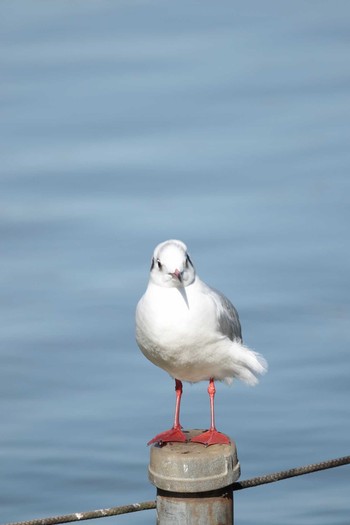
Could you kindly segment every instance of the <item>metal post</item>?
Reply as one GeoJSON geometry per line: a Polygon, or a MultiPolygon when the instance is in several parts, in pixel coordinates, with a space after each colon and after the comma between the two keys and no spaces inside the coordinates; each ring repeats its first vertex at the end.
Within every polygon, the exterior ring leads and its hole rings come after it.
{"type": "MultiPolygon", "coordinates": [[[[214,445],[207,447],[201,444],[188,442],[184,443],[177,443],[173,442],[162,446],[156,444],[151,447],[149,471],[149,479],[157,488],[157,525],[233,525],[233,503],[232,484],[240,477],[240,466],[237,457],[236,447],[233,442],[229,445],[214,445]]],[[[183,431],[191,438],[203,432],[203,430],[183,431]]]]}

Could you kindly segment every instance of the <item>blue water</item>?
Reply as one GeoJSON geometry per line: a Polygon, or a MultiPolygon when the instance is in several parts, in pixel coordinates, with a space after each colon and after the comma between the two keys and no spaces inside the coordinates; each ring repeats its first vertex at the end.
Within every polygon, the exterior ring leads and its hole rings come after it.
{"type": "MultiPolygon", "coordinates": [[[[350,423],[349,236],[350,212],[350,137],[349,2],[306,1],[188,2],[82,0],[47,2],[27,0],[1,2],[0,175],[1,282],[0,311],[0,493],[1,523],[100,508],[153,499],[156,492],[147,480],[148,440],[172,423],[174,398],[173,383],[166,373],[150,364],[139,351],[134,340],[134,308],[146,285],[151,254],[156,243],[175,236],[187,242],[200,277],[225,293],[239,309],[245,342],[266,357],[271,369],[257,388],[217,386],[217,427],[235,439],[242,468],[242,479],[349,454],[350,423]]],[[[342,468],[236,493],[236,524],[349,524],[350,467],[342,468]]],[[[207,427],[210,418],[205,384],[185,385],[182,418],[184,427],[207,427]]],[[[126,525],[156,523],[154,510],[105,520],[126,525]]]]}

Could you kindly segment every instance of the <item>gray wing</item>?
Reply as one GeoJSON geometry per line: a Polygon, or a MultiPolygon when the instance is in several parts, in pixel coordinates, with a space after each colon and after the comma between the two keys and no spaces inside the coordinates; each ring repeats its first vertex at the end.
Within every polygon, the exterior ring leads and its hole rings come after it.
{"type": "Polygon", "coordinates": [[[220,292],[210,287],[206,287],[208,288],[207,292],[211,295],[215,303],[217,309],[218,327],[220,332],[226,336],[231,340],[238,339],[242,342],[242,335],[241,326],[238,313],[236,309],[226,296],[220,292]]]}

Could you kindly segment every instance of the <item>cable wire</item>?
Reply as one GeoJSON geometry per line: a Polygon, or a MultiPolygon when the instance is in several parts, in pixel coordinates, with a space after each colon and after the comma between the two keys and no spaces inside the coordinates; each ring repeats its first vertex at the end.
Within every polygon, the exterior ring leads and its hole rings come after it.
{"type": "Polygon", "coordinates": [[[239,482],[235,482],[233,485],[233,490],[236,491],[254,487],[261,485],[275,482],[290,478],[328,469],[350,464],[350,456],[345,456],[340,458],[328,460],[323,462],[308,465],[274,473],[263,476],[253,478],[239,482]]]}
{"type": "MultiPolygon", "coordinates": [[[[147,501],[139,503],[103,509],[45,518],[19,522],[14,522],[3,525],[58,525],[64,523],[74,522],[105,517],[107,517],[156,508],[156,501],[147,501]]],[[[279,481],[286,479],[311,473],[350,464],[350,456],[345,456],[340,458],[330,460],[278,472],[233,483],[232,487],[233,491],[237,491],[262,485],[279,481]]]]}

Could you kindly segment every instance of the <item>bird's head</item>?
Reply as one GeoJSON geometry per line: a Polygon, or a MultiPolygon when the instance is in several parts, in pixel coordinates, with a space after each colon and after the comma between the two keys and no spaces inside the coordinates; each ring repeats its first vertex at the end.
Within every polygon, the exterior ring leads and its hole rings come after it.
{"type": "Polygon", "coordinates": [[[186,245],[181,240],[169,240],[159,244],[155,249],[152,260],[150,274],[150,279],[153,283],[163,287],[174,287],[178,288],[185,287],[193,283],[195,276],[195,270],[191,260],[188,254],[186,245]]]}

